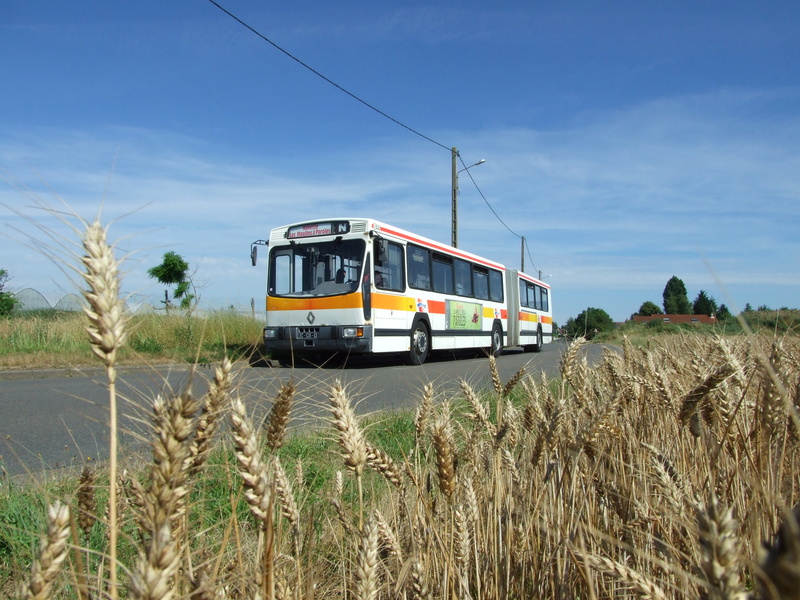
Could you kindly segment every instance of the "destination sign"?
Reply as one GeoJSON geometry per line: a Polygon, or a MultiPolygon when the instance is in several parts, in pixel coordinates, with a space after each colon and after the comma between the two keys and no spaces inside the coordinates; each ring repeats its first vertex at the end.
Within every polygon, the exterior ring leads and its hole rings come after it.
{"type": "Polygon", "coordinates": [[[306,224],[296,226],[289,228],[287,235],[287,239],[294,239],[330,235],[339,235],[349,233],[349,222],[343,222],[326,222],[306,224]]]}

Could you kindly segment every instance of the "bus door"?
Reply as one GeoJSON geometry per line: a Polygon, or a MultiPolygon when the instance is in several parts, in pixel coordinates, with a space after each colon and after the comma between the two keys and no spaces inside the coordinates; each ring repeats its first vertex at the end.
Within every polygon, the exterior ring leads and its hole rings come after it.
{"type": "Polygon", "coordinates": [[[507,317],[507,340],[506,345],[510,347],[520,345],[520,322],[519,318],[520,310],[520,292],[518,271],[508,269],[506,271],[507,317]]]}

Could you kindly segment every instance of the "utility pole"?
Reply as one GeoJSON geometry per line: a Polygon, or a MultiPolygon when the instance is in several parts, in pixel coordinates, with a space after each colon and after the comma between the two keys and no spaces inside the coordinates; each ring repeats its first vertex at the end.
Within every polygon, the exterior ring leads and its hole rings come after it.
{"type": "Polygon", "coordinates": [[[458,185],[458,177],[457,162],[458,152],[456,147],[452,147],[452,199],[452,218],[451,241],[451,246],[455,248],[457,247],[458,238],[457,229],[458,231],[457,215],[458,205],[457,207],[458,185]]]}
{"type": "Polygon", "coordinates": [[[523,235],[521,238],[521,266],[520,271],[524,273],[525,267],[525,238],[523,235]]]}

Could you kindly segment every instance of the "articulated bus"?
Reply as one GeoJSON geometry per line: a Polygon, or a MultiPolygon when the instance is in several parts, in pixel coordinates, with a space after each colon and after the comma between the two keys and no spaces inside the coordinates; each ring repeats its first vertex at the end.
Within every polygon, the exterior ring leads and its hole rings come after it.
{"type": "MultiPolygon", "coordinates": [[[[285,360],[293,354],[342,352],[351,354],[404,353],[412,364],[423,364],[431,351],[480,348],[499,356],[504,347],[520,346],[527,350],[538,351],[553,338],[551,287],[539,280],[498,263],[369,218],[334,218],[301,222],[272,229],[268,241],[255,242],[268,245],[265,348],[272,356],[285,360]]],[[[255,265],[257,252],[254,244],[251,254],[255,265]]]]}

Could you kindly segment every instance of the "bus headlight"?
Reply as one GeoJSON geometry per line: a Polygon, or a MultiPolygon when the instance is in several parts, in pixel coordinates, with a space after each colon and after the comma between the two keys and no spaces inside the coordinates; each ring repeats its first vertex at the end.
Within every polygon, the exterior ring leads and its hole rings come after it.
{"type": "Polygon", "coordinates": [[[364,336],[364,327],[342,327],[342,336],[345,338],[360,338],[364,336]]]}
{"type": "Polygon", "coordinates": [[[274,340],[278,339],[278,329],[276,328],[265,328],[264,331],[264,339],[267,340],[274,340]]]}

